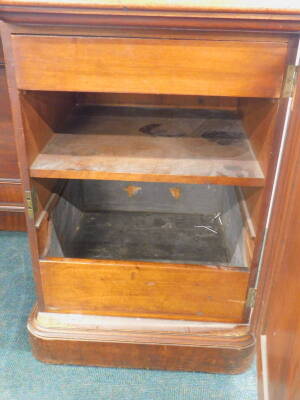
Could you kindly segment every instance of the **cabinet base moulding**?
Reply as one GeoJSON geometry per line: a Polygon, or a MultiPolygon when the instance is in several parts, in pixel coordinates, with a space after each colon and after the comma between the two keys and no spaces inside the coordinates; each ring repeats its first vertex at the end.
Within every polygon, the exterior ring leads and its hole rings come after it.
{"type": "Polygon", "coordinates": [[[237,374],[243,372],[248,369],[252,362],[255,348],[255,342],[246,325],[203,323],[191,321],[176,321],[152,319],[117,317],[85,316],[39,312],[36,306],[29,317],[28,326],[33,353],[38,360],[53,364],[66,364],[111,367],[138,368],[164,370],[195,371],[214,373],[237,374]]]}

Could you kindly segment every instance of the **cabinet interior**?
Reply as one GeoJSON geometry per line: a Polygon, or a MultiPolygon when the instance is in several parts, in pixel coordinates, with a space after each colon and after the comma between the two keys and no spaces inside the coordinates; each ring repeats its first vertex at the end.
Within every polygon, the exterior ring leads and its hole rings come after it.
{"type": "MultiPolygon", "coordinates": [[[[278,100],[270,99],[128,94],[21,91],[20,96],[22,104],[27,150],[29,156],[32,185],[36,195],[36,226],[41,260],[102,260],[151,263],[160,267],[169,264],[193,267],[217,268],[220,272],[233,270],[248,274],[251,269],[262,219],[262,206],[272,147],[278,100]]],[[[244,274],[239,295],[245,303],[244,274]]]]}
{"type": "Polygon", "coordinates": [[[250,253],[247,243],[248,232],[244,228],[243,217],[239,201],[239,193],[234,186],[180,184],[175,186],[163,183],[127,182],[114,181],[71,180],[64,183],[63,189],[53,204],[53,209],[47,214],[51,224],[48,228],[48,242],[43,251],[44,257],[60,257],[90,259],[131,260],[188,264],[227,266],[247,269],[250,253]]]}
{"type": "Polygon", "coordinates": [[[264,163],[264,141],[268,140],[270,128],[265,122],[266,118],[272,120],[277,101],[266,100],[214,98],[195,98],[195,96],[170,96],[122,95],[76,94],[52,92],[24,92],[22,99],[25,121],[27,128],[28,151],[31,163],[31,177],[123,180],[132,181],[148,181],[188,183],[205,183],[263,187],[265,178],[264,163]]]}

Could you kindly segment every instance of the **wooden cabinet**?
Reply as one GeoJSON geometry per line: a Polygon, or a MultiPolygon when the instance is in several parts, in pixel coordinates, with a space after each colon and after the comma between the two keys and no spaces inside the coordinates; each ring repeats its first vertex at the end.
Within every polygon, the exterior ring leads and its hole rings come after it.
{"type": "Polygon", "coordinates": [[[260,317],[274,266],[267,261],[268,241],[278,227],[274,213],[275,198],[283,190],[278,178],[287,162],[284,157],[286,138],[297,135],[298,124],[292,123],[295,82],[299,65],[299,40],[300,10],[260,9],[205,8],[191,2],[177,8],[163,1],[150,5],[129,3],[125,9],[109,1],[96,5],[39,1],[38,12],[33,1],[24,3],[15,0],[0,8],[16,134],[27,202],[27,216],[38,301],[28,324],[34,353],[39,360],[56,363],[237,373],[249,368],[255,352],[255,337],[261,330],[260,317]]]}
{"type": "Polygon", "coordinates": [[[23,194],[17,158],[17,153],[13,130],[6,78],[4,57],[2,49],[2,45],[0,40],[0,230],[25,230],[25,218],[23,200],[23,194]]]}

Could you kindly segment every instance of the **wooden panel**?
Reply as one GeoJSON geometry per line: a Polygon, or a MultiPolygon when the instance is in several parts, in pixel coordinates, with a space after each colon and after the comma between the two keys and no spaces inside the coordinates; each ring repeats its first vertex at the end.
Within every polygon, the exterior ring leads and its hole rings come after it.
{"type": "MultiPolygon", "coordinates": [[[[299,313],[300,303],[300,271],[299,267],[300,249],[300,140],[299,132],[300,128],[300,78],[298,74],[296,95],[294,99],[293,108],[279,179],[279,185],[277,190],[268,239],[266,243],[263,274],[260,284],[259,301],[256,306],[255,313],[259,315],[261,324],[259,333],[266,336],[267,372],[264,368],[264,374],[268,374],[269,400],[295,400],[300,398],[300,366],[299,362],[300,356],[300,317],[299,313]]],[[[263,379],[261,375],[259,380],[261,384],[263,379]]]]}
{"type": "Polygon", "coordinates": [[[53,93],[26,93],[21,96],[23,123],[26,139],[27,155],[28,153],[29,162],[32,162],[53,135],[53,130],[59,123],[60,125],[62,119],[67,117],[75,102],[75,97],[69,93],[63,93],[59,94],[53,93]]]}
{"type": "Polygon", "coordinates": [[[101,323],[95,328],[86,323],[85,316],[59,314],[60,325],[53,327],[44,321],[49,319],[49,313],[38,313],[35,309],[29,319],[28,325],[34,356],[41,361],[49,363],[86,365],[110,367],[161,369],[185,371],[203,371],[213,373],[222,373],[235,374],[243,372],[250,367],[254,353],[254,340],[245,327],[237,326],[230,324],[230,329],[223,324],[213,327],[209,324],[197,330],[186,327],[187,323],[182,320],[183,329],[175,331],[173,329],[167,331],[159,328],[162,324],[151,324],[154,319],[147,319],[152,327],[147,330],[136,329],[133,325],[125,321],[129,318],[122,318],[123,329],[103,327],[101,323]],[[70,320],[77,321],[80,317],[80,324],[76,328],[70,320]],[[39,317],[43,314],[43,319],[39,317]]]}
{"type": "MultiPolygon", "coordinates": [[[[261,99],[239,99],[239,104],[238,108],[241,112],[243,124],[248,136],[255,155],[265,176],[267,176],[269,167],[274,157],[273,146],[274,148],[274,136],[278,112],[279,103],[277,100],[261,99]]],[[[241,190],[251,218],[255,231],[258,231],[262,216],[262,207],[263,201],[266,195],[263,190],[255,188],[249,188],[243,187],[241,190]]]]}
{"type": "Polygon", "coordinates": [[[264,188],[250,187],[242,187],[240,188],[243,200],[246,206],[246,211],[247,217],[249,217],[253,227],[253,231],[250,226],[250,232],[253,240],[255,235],[259,228],[261,222],[262,204],[264,194],[263,192],[264,188]]]}
{"type": "Polygon", "coordinates": [[[10,203],[8,202],[15,203],[23,203],[23,196],[22,187],[20,182],[16,183],[8,182],[4,181],[0,182],[0,202],[5,202],[10,203]]]}
{"type": "Polygon", "coordinates": [[[17,86],[22,89],[77,91],[88,91],[165,94],[175,94],[259,97],[279,97],[285,66],[287,45],[283,43],[260,42],[208,41],[113,38],[54,37],[24,35],[24,36],[13,35],[12,40],[17,71],[17,86]]]}
{"type": "Polygon", "coordinates": [[[13,179],[19,178],[19,173],[16,150],[16,147],[14,139],[10,108],[6,81],[5,70],[4,68],[0,66],[0,178],[13,179]]]}
{"type": "Polygon", "coordinates": [[[64,187],[64,181],[59,182],[54,179],[35,179],[31,181],[32,187],[33,192],[34,190],[36,203],[35,206],[35,220],[37,223],[39,225],[46,213],[47,215],[49,205],[50,205],[53,198],[57,196],[56,191],[60,192],[60,187],[64,187]]]}
{"type": "Polygon", "coordinates": [[[231,324],[213,323],[205,323],[190,321],[184,321],[144,319],[117,317],[101,317],[67,314],[41,313],[35,307],[29,319],[28,327],[35,357],[44,362],[112,367],[181,370],[181,371],[204,371],[214,373],[225,373],[234,374],[243,372],[250,366],[254,353],[254,339],[249,331],[249,327],[231,324]],[[97,325],[89,322],[91,318],[97,325]]]}
{"type": "Polygon", "coordinates": [[[264,178],[246,140],[243,146],[230,145],[226,146],[220,146],[216,143],[200,138],[143,137],[120,135],[85,135],[57,134],[36,158],[31,167],[31,176],[48,178],[93,179],[170,182],[193,183],[208,183],[230,185],[263,186],[264,178]]]}
{"type": "MultiPolygon", "coordinates": [[[[40,118],[53,130],[58,126],[60,126],[62,121],[66,119],[76,104],[76,95],[72,93],[42,92],[31,92],[27,91],[20,94],[21,100],[22,98],[22,103],[29,104],[37,113],[40,118]]],[[[41,136],[41,131],[37,133],[41,136]]]]}
{"type": "MultiPolygon", "coordinates": [[[[200,26],[194,29],[186,29],[183,24],[176,29],[164,29],[159,27],[155,24],[147,29],[141,29],[133,24],[130,28],[122,26],[110,26],[106,24],[95,26],[76,26],[76,36],[101,37],[122,37],[141,38],[178,39],[211,40],[251,41],[249,42],[277,42],[288,43],[290,37],[288,33],[278,33],[275,35],[266,31],[257,32],[245,31],[225,31],[201,30],[200,26]]],[[[20,34],[36,34],[52,36],[58,36],[62,35],[67,36],[74,36],[74,26],[55,24],[57,25],[40,25],[36,26],[30,25],[18,25],[10,26],[11,33],[20,34]]]]}
{"type": "Polygon", "coordinates": [[[0,230],[25,231],[26,227],[25,217],[23,203],[22,187],[20,183],[16,146],[14,138],[9,99],[4,63],[4,57],[1,39],[0,41],[0,230]]]}
{"type": "Polygon", "coordinates": [[[24,210],[20,212],[1,211],[1,207],[0,209],[0,230],[21,231],[26,231],[26,226],[25,215],[24,210]]]}
{"type": "Polygon", "coordinates": [[[212,373],[238,374],[246,371],[251,365],[253,359],[254,349],[254,345],[248,347],[242,350],[222,347],[194,346],[171,345],[173,346],[129,343],[121,340],[109,342],[102,341],[84,341],[76,338],[73,331],[71,340],[62,338],[55,339],[50,337],[30,334],[31,345],[34,356],[39,360],[46,363],[55,364],[65,364],[110,367],[151,369],[156,370],[193,371],[198,371],[212,373]]]}
{"type": "Polygon", "coordinates": [[[180,265],[139,262],[111,261],[106,260],[46,259],[40,261],[41,273],[46,311],[73,313],[146,317],[174,319],[183,319],[213,321],[242,322],[242,317],[249,274],[245,272],[222,268],[191,265],[180,265]]]}
{"type": "Polygon", "coordinates": [[[77,100],[80,105],[90,105],[92,104],[105,105],[137,106],[171,107],[189,108],[210,109],[233,110],[237,109],[238,100],[236,98],[226,97],[220,97],[188,96],[164,95],[154,95],[119,93],[77,93],[77,100]]]}
{"type": "Polygon", "coordinates": [[[279,101],[272,99],[273,100],[261,99],[239,99],[239,109],[242,115],[242,119],[244,127],[251,142],[252,147],[256,156],[265,175],[267,174],[270,161],[272,158],[273,142],[279,103],[279,101]]]}

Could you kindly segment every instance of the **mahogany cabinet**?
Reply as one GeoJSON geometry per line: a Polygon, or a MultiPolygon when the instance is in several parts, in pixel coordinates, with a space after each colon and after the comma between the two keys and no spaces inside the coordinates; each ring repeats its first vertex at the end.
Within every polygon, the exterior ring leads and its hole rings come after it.
{"type": "Polygon", "coordinates": [[[6,79],[4,58],[1,40],[0,41],[0,230],[26,230],[23,196],[23,192],[21,184],[20,174],[17,159],[17,153],[13,131],[7,84],[6,79]]]}
{"type": "Polygon", "coordinates": [[[275,8],[266,0],[260,8],[247,8],[245,2],[215,7],[194,1],[169,3],[162,0],[151,2],[120,1],[87,2],[29,1],[5,0],[0,7],[0,13],[15,131],[27,207],[27,219],[38,302],[29,319],[28,326],[34,355],[43,362],[230,373],[239,373],[248,368],[255,352],[255,337],[263,333],[262,320],[276,267],[269,257],[271,239],[278,230],[280,222],[274,213],[277,199],[284,197],[281,171],[299,155],[286,153],[286,142],[299,135],[294,99],[299,93],[296,83],[299,66],[300,7],[275,8]]]}

